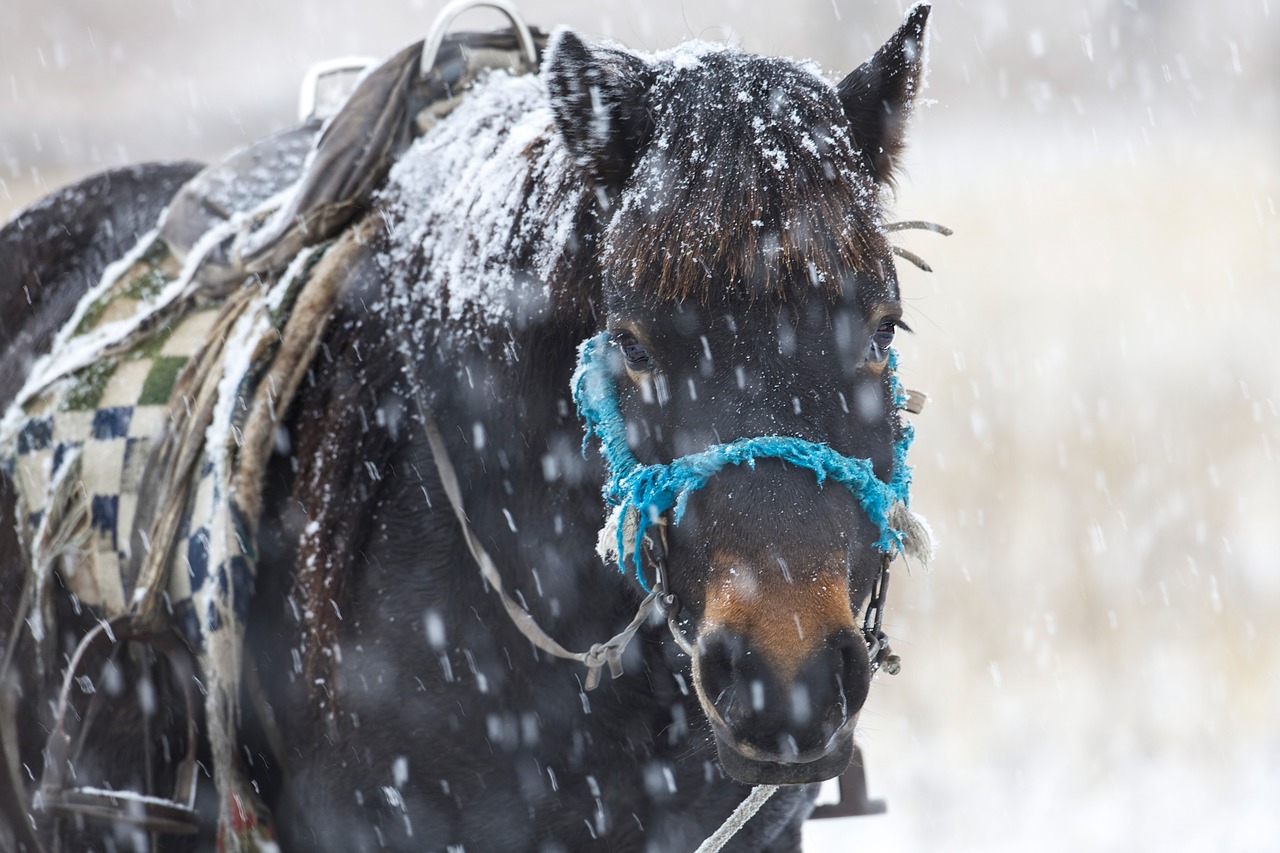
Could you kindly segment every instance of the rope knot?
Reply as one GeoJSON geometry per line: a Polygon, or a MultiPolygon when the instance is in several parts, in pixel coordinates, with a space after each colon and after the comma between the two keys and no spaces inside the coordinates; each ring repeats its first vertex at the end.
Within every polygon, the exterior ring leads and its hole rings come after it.
{"type": "Polygon", "coordinates": [[[624,672],[621,657],[625,647],[625,643],[618,644],[616,637],[606,642],[593,644],[584,655],[583,662],[588,669],[585,685],[587,691],[593,690],[599,685],[601,678],[601,670],[607,664],[609,668],[611,678],[618,679],[624,672]]]}

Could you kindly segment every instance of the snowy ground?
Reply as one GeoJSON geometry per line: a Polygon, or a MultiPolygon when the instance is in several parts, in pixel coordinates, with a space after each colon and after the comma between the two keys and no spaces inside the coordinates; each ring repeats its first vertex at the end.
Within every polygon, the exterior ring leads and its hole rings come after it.
{"type": "MultiPolygon", "coordinates": [[[[932,521],[942,546],[931,573],[896,574],[886,621],[904,670],[876,684],[861,726],[871,795],[888,800],[888,815],[811,824],[807,850],[1280,851],[1280,411],[1280,83],[1280,9],[1273,0],[1236,0],[1202,21],[1197,4],[1168,4],[1147,20],[1126,4],[938,3],[930,95],[941,102],[921,114],[898,197],[901,217],[935,219],[957,230],[951,239],[912,232],[903,237],[937,272],[902,271],[914,335],[900,339],[907,382],[933,397],[918,423],[916,507],[932,521]]],[[[218,77],[237,49],[211,36],[209,56],[175,76],[147,63],[149,78],[218,106],[198,115],[185,101],[163,125],[170,148],[111,124],[75,125],[97,108],[94,96],[33,107],[41,75],[61,61],[48,34],[58,17],[29,14],[30,44],[0,41],[0,85],[12,78],[12,104],[0,87],[0,217],[35,193],[126,155],[179,157],[220,151],[236,81],[218,77]],[[43,129],[41,150],[85,153],[39,158],[15,115],[43,129]],[[59,141],[39,113],[80,128],[59,141]]],[[[749,46],[801,54],[807,37],[830,65],[836,52],[830,32],[851,28],[851,64],[870,50],[858,17],[887,32],[899,14],[893,3],[812,3],[806,31],[792,19],[769,40],[767,20],[740,27],[749,46]]],[[[629,4],[597,2],[594,28],[640,46],[665,46],[673,22],[700,34],[710,14],[692,2],[646,18],[629,4]]],[[[136,90],[138,43],[122,32],[103,48],[107,69],[136,90]]],[[[409,36],[378,19],[381,34],[364,52],[385,53],[409,36]]],[[[340,53],[359,47],[361,21],[341,25],[340,53]]],[[[207,26],[203,4],[177,3],[173,7],[207,26]]],[[[242,118],[265,108],[264,96],[235,108],[242,118]]],[[[109,114],[131,116],[148,107],[112,103],[109,114]]],[[[547,23],[587,12],[537,12],[547,23]]],[[[270,108],[289,110],[289,87],[270,108]]],[[[65,32],[84,34],[73,11],[65,32]]]]}

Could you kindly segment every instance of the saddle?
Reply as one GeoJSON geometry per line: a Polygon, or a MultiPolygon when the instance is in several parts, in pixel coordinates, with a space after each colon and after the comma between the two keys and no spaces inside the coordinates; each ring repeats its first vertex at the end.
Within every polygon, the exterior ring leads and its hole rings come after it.
{"type": "MultiPolygon", "coordinates": [[[[443,34],[450,20],[441,20],[430,39],[412,44],[379,65],[341,60],[307,76],[299,125],[256,142],[201,172],[177,193],[158,224],[87,293],[0,423],[0,463],[16,485],[25,572],[23,605],[42,676],[55,671],[54,575],[101,620],[80,642],[66,667],[34,813],[121,823],[159,834],[194,834],[201,823],[195,807],[196,744],[200,713],[191,677],[199,672],[205,691],[203,715],[220,802],[219,845],[264,850],[271,839],[269,818],[240,771],[235,751],[242,635],[256,570],[255,536],[263,476],[278,413],[285,411],[320,341],[344,279],[346,250],[362,237],[355,224],[400,153],[460,102],[468,86],[484,73],[535,71],[547,36],[522,24],[507,32],[443,34]],[[185,689],[188,744],[172,793],[111,791],[72,786],[66,771],[86,741],[102,692],[82,711],[73,705],[74,685],[124,645],[143,645],[164,660],[185,689]]],[[[15,737],[0,737],[2,788],[21,791],[15,737]]],[[[24,810],[14,797],[3,797],[13,826],[27,826],[24,810]]],[[[11,713],[0,728],[13,733],[11,713]]]]}

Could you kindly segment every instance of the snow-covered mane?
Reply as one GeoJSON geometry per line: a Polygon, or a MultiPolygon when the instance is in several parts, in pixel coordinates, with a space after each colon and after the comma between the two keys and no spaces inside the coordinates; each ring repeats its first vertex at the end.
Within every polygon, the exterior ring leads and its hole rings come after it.
{"type": "Polygon", "coordinates": [[[439,329],[466,330],[492,341],[492,329],[544,319],[562,297],[591,302],[601,284],[640,290],[660,300],[706,300],[722,293],[772,294],[786,301],[813,287],[838,291],[854,270],[887,280],[892,272],[876,267],[887,248],[879,228],[881,187],[849,133],[836,88],[810,64],[748,54],[734,47],[697,42],[659,54],[637,54],[615,47],[594,47],[593,59],[604,58],[630,87],[610,93],[607,80],[583,93],[563,86],[552,71],[525,77],[493,72],[474,86],[453,113],[417,141],[394,166],[380,198],[387,235],[379,260],[389,284],[381,308],[406,319],[409,345],[419,352],[439,329]],[[610,135],[621,132],[637,161],[624,166],[609,160],[610,135]],[[564,131],[574,121],[556,120],[585,108],[580,137],[564,131]]]}
{"type": "Polygon", "coordinates": [[[558,272],[565,255],[574,250],[576,230],[592,199],[573,169],[569,154],[556,135],[543,79],[495,72],[477,83],[454,112],[420,139],[397,161],[381,194],[386,232],[385,248],[377,258],[388,282],[383,307],[393,315],[410,318],[406,330],[415,348],[428,343],[428,328],[436,324],[479,331],[543,315],[550,307],[554,288],[564,285],[558,272]]]}

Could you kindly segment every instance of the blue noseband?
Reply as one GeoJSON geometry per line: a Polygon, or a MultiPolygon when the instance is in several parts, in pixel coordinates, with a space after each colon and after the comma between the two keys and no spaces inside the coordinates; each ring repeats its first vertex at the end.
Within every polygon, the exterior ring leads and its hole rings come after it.
{"type": "MultiPolygon", "coordinates": [[[[639,515],[631,548],[624,547],[625,524],[618,524],[617,541],[618,567],[625,574],[625,554],[632,553],[637,582],[647,591],[651,588],[642,571],[641,543],[646,528],[669,510],[673,510],[672,521],[679,524],[690,496],[727,464],[755,466],[756,458],[777,458],[815,472],[819,485],[829,478],[848,487],[880,532],[876,547],[888,555],[903,548],[905,533],[890,524],[890,509],[897,503],[908,504],[911,470],[905,459],[915,430],[904,421],[894,448],[893,472],[888,484],[876,477],[870,460],[843,456],[825,444],[777,435],[742,438],[661,464],[643,465],[630,450],[609,364],[609,335],[602,333],[580,344],[578,366],[572,381],[574,399],[587,431],[583,444],[584,455],[592,434],[599,437],[610,476],[602,491],[609,505],[620,509],[623,517],[633,509],[639,515]]],[[[890,350],[889,365],[895,406],[900,410],[907,399],[896,373],[897,353],[890,350]]]]}

